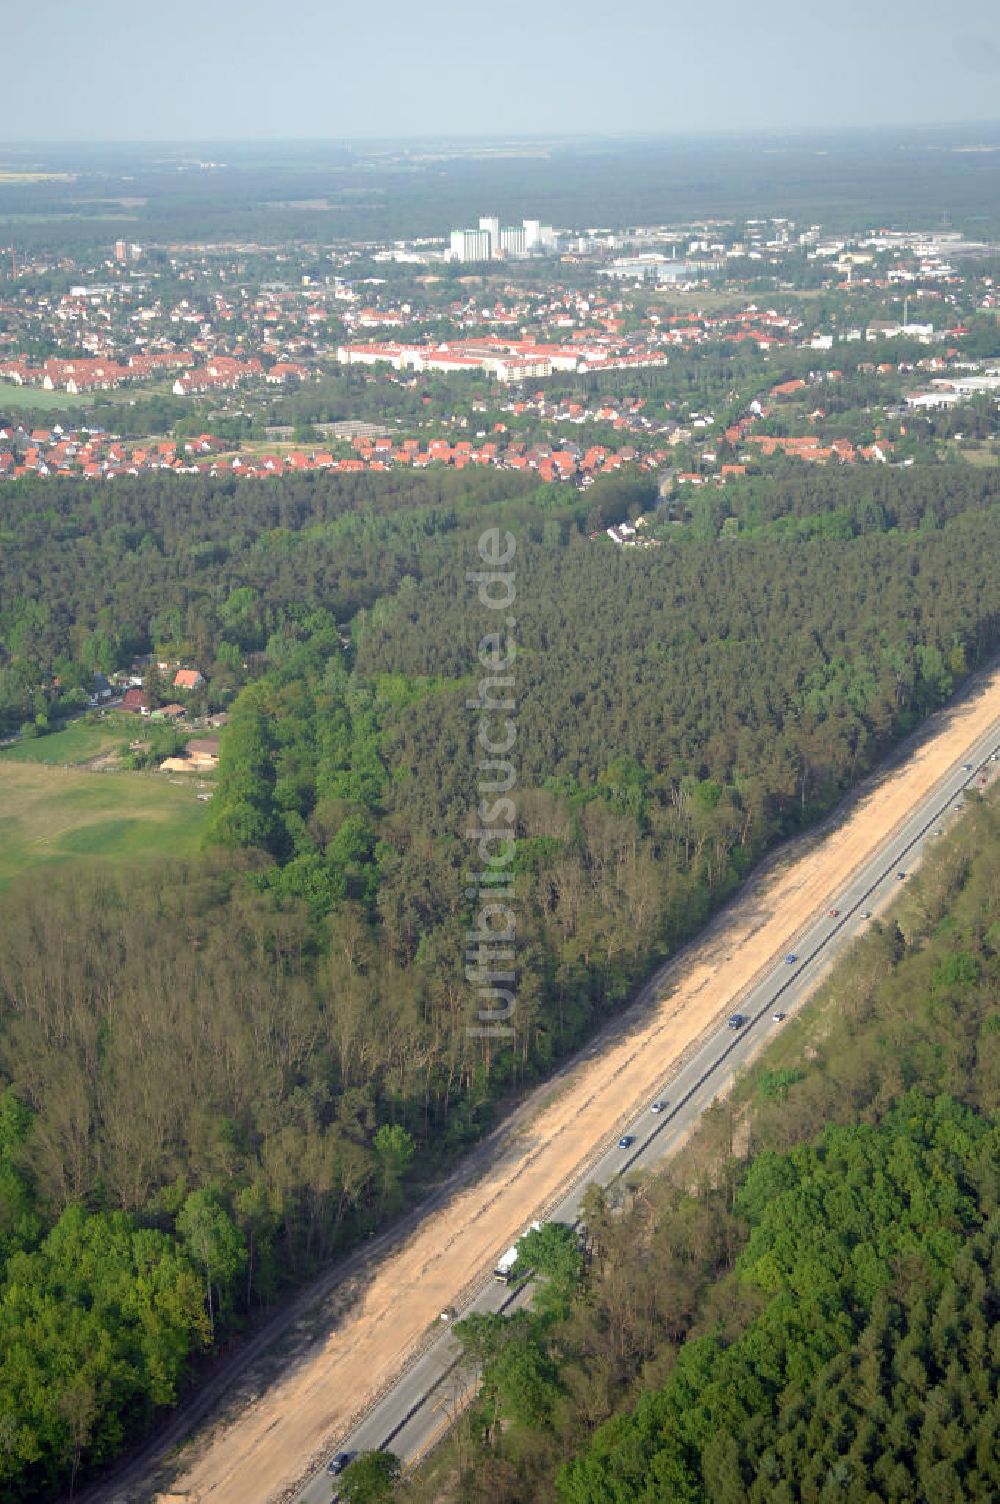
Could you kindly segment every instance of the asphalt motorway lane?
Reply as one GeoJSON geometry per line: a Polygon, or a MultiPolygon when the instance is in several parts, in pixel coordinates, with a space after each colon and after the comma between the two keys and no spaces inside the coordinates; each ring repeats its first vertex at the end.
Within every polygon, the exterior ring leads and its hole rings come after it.
{"type": "MultiPolygon", "coordinates": [[[[548,1219],[575,1224],[586,1185],[594,1181],[607,1185],[634,1172],[652,1169],[681,1145],[700,1116],[783,1024],[774,1015],[793,1016],[825,976],[834,960],[872,921],[863,917],[867,911],[877,918],[917,867],[927,846],[955,818],[965,792],[976,789],[984,772],[991,780],[1000,770],[1000,721],[975,743],[845,888],[830,901],[837,914],[824,909],[797,937],[794,957],[781,957],[739,1005],[744,1024],[731,1029],[725,1009],[704,1044],[663,1084],[623,1133],[635,1136],[629,1148],[621,1148],[616,1137],[548,1215],[548,1219]],[[654,1100],[667,1104],[659,1114],[651,1112],[654,1100]]],[[[459,1367],[457,1342],[445,1324],[440,1335],[405,1371],[331,1453],[389,1449],[407,1463],[417,1460],[439,1439],[471,1392],[472,1378],[459,1367]]],[[[509,1311],[530,1297],[530,1291],[513,1291],[497,1280],[488,1280],[455,1319],[477,1312],[509,1311]]],[[[337,1484],[324,1468],[315,1473],[295,1497],[297,1504],[332,1504],[337,1484]]]]}

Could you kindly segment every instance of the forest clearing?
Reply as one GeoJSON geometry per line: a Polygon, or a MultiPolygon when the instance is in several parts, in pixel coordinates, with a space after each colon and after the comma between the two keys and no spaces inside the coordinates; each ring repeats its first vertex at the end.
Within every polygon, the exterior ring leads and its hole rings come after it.
{"type": "Polygon", "coordinates": [[[14,761],[8,756],[0,759],[0,888],[4,888],[36,866],[87,857],[121,861],[190,854],[198,848],[207,806],[197,801],[195,784],[179,786],[159,776],[130,772],[97,773],[27,761],[14,761]]]}

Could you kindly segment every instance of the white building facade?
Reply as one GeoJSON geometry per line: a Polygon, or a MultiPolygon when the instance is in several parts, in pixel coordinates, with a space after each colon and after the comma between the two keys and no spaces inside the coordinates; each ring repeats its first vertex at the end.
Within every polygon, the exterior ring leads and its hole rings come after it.
{"type": "Polygon", "coordinates": [[[498,216],[481,216],[477,229],[458,229],[451,232],[447,259],[464,262],[483,262],[510,257],[514,258],[554,251],[557,246],[557,238],[551,226],[543,226],[539,220],[525,220],[518,226],[502,226],[498,216]]]}

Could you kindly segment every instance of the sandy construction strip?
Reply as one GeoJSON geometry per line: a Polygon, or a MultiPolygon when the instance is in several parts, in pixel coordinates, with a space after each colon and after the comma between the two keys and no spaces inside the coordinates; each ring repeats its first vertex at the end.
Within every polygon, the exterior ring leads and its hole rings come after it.
{"type": "Polygon", "coordinates": [[[597,1056],[570,1070],[479,1181],[460,1189],[373,1270],[359,1302],[324,1339],[238,1417],[202,1439],[174,1485],[175,1495],[204,1504],[257,1504],[279,1498],[392,1380],[427,1335],[443,1307],[456,1303],[471,1277],[490,1268],[497,1257],[584,1167],[595,1151],[660,1088],[668,1072],[720,1015],[729,1012],[759,972],[785,951],[808,921],[838,897],[843,886],[978,737],[1000,717],[1000,670],[979,682],[969,698],[937,719],[934,731],[902,766],[880,779],[823,840],[806,841],[805,853],[777,866],[732,905],[703,939],[653,981],[661,1001],[597,1056]]]}

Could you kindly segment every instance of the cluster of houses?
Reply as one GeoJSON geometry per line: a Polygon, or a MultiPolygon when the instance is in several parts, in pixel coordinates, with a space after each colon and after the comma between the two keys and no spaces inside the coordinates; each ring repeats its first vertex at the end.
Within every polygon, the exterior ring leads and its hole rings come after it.
{"type": "MultiPolygon", "coordinates": [[[[687,349],[710,342],[745,343],[765,352],[796,343],[804,328],[800,320],[752,304],[742,311],[711,315],[695,309],[685,313],[647,312],[637,328],[626,329],[624,317],[591,318],[594,311],[590,299],[573,302],[569,297],[540,311],[548,329],[562,336],[560,343],[548,342],[541,333],[528,338],[521,323],[521,338],[489,333],[435,343],[405,343],[389,338],[340,344],[336,359],[343,365],[386,366],[396,371],[481,372],[507,384],[558,373],[591,374],[666,365],[671,350],[687,349]],[[590,323],[577,321],[591,315],[590,323]]],[[[472,311],[460,308],[455,315],[456,329],[465,322],[494,327],[520,323],[525,312],[499,307],[472,311]]],[[[383,333],[399,328],[405,320],[395,314],[370,309],[357,327],[383,333]]],[[[611,305],[618,314],[626,312],[624,303],[611,305]]]]}
{"type": "Polygon", "coordinates": [[[664,451],[640,456],[634,448],[615,450],[597,444],[586,448],[562,440],[559,444],[482,441],[437,439],[425,441],[385,437],[373,439],[358,438],[352,441],[353,454],[349,457],[335,457],[332,453],[297,450],[271,454],[242,454],[198,466],[209,473],[254,477],[322,471],[337,473],[385,472],[400,466],[418,470],[441,464],[457,469],[484,466],[535,474],[543,481],[575,481],[586,486],[599,474],[616,471],[630,463],[657,464],[664,456],[664,451]]]}
{"type": "MultiPolygon", "coordinates": [[[[893,454],[893,444],[876,431],[871,445],[856,445],[844,437],[836,437],[825,442],[816,435],[779,435],[752,432],[758,423],[772,416],[774,409],[769,402],[756,398],[741,417],[724,430],[723,436],[730,451],[735,451],[737,459],[720,462],[714,449],[702,453],[702,468],[696,472],[681,472],[675,478],[678,485],[720,485],[747,474],[748,464],[780,454],[807,464],[824,464],[887,463],[893,454]]],[[[808,383],[797,379],[774,385],[769,394],[771,399],[791,398],[808,389],[808,383]]],[[[826,416],[821,407],[810,413],[811,420],[826,416]]],[[[828,379],[839,377],[840,372],[828,372],[828,379]]]]}
{"type": "Polygon", "coordinates": [[[200,395],[216,392],[232,391],[245,384],[264,379],[267,384],[281,386],[303,382],[309,378],[309,368],[298,362],[278,361],[265,370],[262,360],[255,357],[242,359],[219,355],[202,367],[185,372],[173,383],[172,392],[178,396],[200,395]]]}
{"type": "Polygon", "coordinates": [[[273,386],[306,381],[311,373],[301,362],[278,361],[266,369],[260,359],[218,356],[199,368],[191,351],[174,352],[131,355],[125,363],[102,357],[49,358],[37,365],[20,356],[0,360],[0,378],[19,386],[35,386],[47,391],[63,391],[72,395],[116,389],[133,382],[149,382],[179,371],[171,389],[178,396],[232,391],[249,382],[263,381],[273,386]]]}
{"type": "Polygon", "coordinates": [[[72,395],[115,389],[129,383],[148,381],[193,364],[193,355],[183,352],[133,355],[124,363],[102,357],[47,358],[37,366],[21,356],[0,361],[0,377],[18,386],[35,386],[47,391],[64,391],[72,395]]]}
{"type": "MultiPolygon", "coordinates": [[[[180,752],[164,758],[159,764],[159,771],[204,774],[214,771],[219,763],[220,741],[217,736],[197,735],[187,740],[180,752]]],[[[151,722],[162,721],[178,724],[187,713],[187,707],[178,703],[166,704],[153,708],[149,694],[135,684],[136,675],[130,675],[131,681],[117,708],[124,712],[135,714],[151,722]]],[[[199,670],[181,668],[173,675],[172,686],[181,692],[195,689],[206,683],[199,670]]],[[[224,713],[209,718],[209,726],[216,727],[223,726],[228,718],[224,713]]]]}
{"type": "MultiPolygon", "coordinates": [[[[149,693],[142,688],[142,676],[137,670],[146,665],[146,659],[133,664],[132,669],[107,676],[101,673],[95,673],[88,698],[90,708],[111,709],[134,715],[151,722],[166,722],[178,725],[188,713],[188,707],[178,702],[155,706],[149,693]]],[[[218,765],[220,744],[217,736],[199,735],[188,740],[180,754],[168,757],[159,764],[162,771],[204,773],[213,771],[218,765]]],[[[171,687],[181,693],[197,690],[207,682],[197,668],[160,664],[161,671],[166,670],[171,687]]],[[[216,713],[208,718],[208,726],[215,729],[224,726],[229,717],[224,713],[216,713]]],[[[133,747],[142,746],[141,741],[131,743],[133,747]]]]}
{"type": "Polygon", "coordinates": [[[872,444],[855,446],[845,438],[835,438],[827,445],[814,435],[787,437],[763,435],[750,435],[748,440],[764,458],[780,453],[807,463],[820,464],[834,462],[851,464],[859,460],[878,463],[886,463],[892,454],[893,446],[891,442],[876,438],[872,444]]]}
{"type": "Polygon", "coordinates": [[[178,473],[198,473],[204,466],[204,456],[226,450],[226,442],[207,433],[189,441],[153,440],[130,442],[109,434],[64,429],[60,426],[27,430],[17,424],[0,422],[0,479],[18,479],[26,475],[51,476],[74,476],[96,479],[166,470],[178,473]]]}
{"type": "Polygon", "coordinates": [[[226,441],[207,434],[181,444],[171,441],[130,443],[110,436],[37,429],[31,431],[0,425],[0,480],[36,475],[104,479],[155,472],[258,478],[318,472],[344,473],[385,472],[400,465],[417,470],[442,463],[456,469],[482,465],[537,474],[541,480],[577,480],[585,484],[596,476],[634,462],[657,464],[665,457],[665,450],[642,455],[633,447],[581,446],[565,440],[550,444],[521,442],[508,438],[480,442],[355,437],[346,455],[324,450],[288,447],[272,452],[226,453],[226,441]]]}
{"type": "MultiPolygon", "coordinates": [[[[330,313],[320,290],[285,288],[279,291],[244,287],[226,295],[213,284],[240,275],[239,256],[229,260],[181,252],[172,259],[171,274],[190,286],[190,296],[162,297],[156,287],[162,272],[148,265],[139,275],[116,266],[101,280],[102,267],[61,264],[61,271],[76,271],[82,282],[61,294],[16,283],[16,297],[0,287],[0,377],[19,385],[76,393],[108,390],[205,368],[216,360],[261,361],[272,384],[298,379],[296,370],[311,371],[317,350],[316,336],[326,325],[330,313]],[[43,362],[32,361],[22,350],[48,344],[53,357],[43,362]]],[[[199,390],[228,390],[221,376],[214,387],[207,383],[199,390]]]]}
{"type": "MultiPolygon", "coordinates": [[[[573,306],[568,298],[562,314],[548,307],[544,315],[549,330],[562,336],[559,344],[547,340],[541,330],[529,338],[522,321],[519,338],[490,332],[438,342],[405,343],[391,336],[407,322],[396,310],[366,309],[354,327],[384,336],[374,340],[343,343],[336,350],[341,365],[383,367],[399,372],[483,373],[507,384],[564,373],[583,375],[668,364],[670,350],[685,350],[711,343],[750,347],[764,354],[788,346],[828,351],[834,344],[834,335],[809,330],[800,319],[752,304],[739,311],[711,314],[695,309],[681,313],[650,310],[628,331],[624,319],[607,317],[581,325],[578,318],[592,311],[589,301],[573,306]]],[[[932,324],[872,320],[867,327],[839,332],[837,341],[894,339],[906,335],[925,343],[959,337],[967,332],[961,324],[935,333],[932,324]]],[[[470,309],[459,304],[453,313],[454,327],[460,331],[464,326],[495,327],[517,323],[516,314],[506,309],[470,309]]]]}
{"type": "Polygon", "coordinates": [[[510,282],[483,295],[467,292],[441,305],[439,299],[418,301],[413,290],[398,298],[383,285],[372,300],[368,286],[358,286],[342,280],[337,283],[334,294],[337,318],[352,336],[361,331],[391,336],[430,319],[446,321],[451,335],[457,338],[468,332],[481,337],[483,330],[508,330],[524,339],[530,329],[542,340],[547,330],[562,339],[599,339],[621,335],[626,307],[621,299],[610,299],[600,290],[558,287],[526,287],[510,282]]]}
{"type": "MultiPolygon", "coordinates": [[[[183,704],[175,702],[154,706],[152,696],[142,687],[143,679],[141,674],[133,672],[127,676],[119,676],[119,688],[124,690],[118,709],[126,713],[137,714],[145,718],[178,721],[187,714],[187,707],[183,704]]],[[[188,667],[174,667],[168,664],[159,664],[160,673],[166,673],[172,688],[182,693],[189,693],[202,687],[207,682],[199,669],[188,667]]]]}

